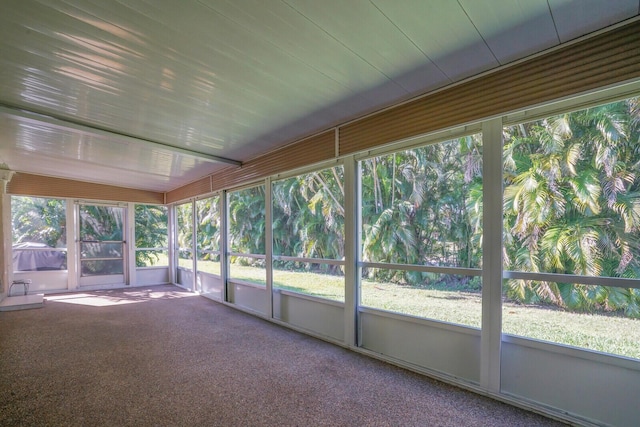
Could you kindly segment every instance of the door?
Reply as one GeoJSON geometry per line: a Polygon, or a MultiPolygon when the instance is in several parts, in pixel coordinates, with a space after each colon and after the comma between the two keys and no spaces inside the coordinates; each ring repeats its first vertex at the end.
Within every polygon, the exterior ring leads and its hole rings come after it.
{"type": "Polygon", "coordinates": [[[79,272],[79,286],[127,285],[127,264],[125,231],[126,217],[126,207],[110,205],[78,204],[79,242],[78,254],[79,272]]]}

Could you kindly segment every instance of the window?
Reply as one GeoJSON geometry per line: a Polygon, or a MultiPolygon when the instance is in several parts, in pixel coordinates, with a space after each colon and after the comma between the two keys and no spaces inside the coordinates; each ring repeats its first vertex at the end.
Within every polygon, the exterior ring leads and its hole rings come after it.
{"type": "Polygon", "coordinates": [[[221,198],[217,195],[212,197],[196,201],[196,215],[197,269],[199,271],[220,276],[221,272],[220,265],[220,213],[219,206],[221,198]]]}
{"type": "Polygon", "coordinates": [[[273,287],[340,301],[344,301],[344,211],[343,166],[330,168],[274,182],[272,186],[273,215],[273,287]]]}
{"type": "Polygon", "coordinates": [[[503,332],[622,355],[640,358],[640,284],[640,217],[640,110],[638,97],[504,128],[504,266],[505,270],[503,332]],[[527,318],[526,323],[516,322],[516,318],[527,318]]]}
{"type": "Polygon", "coordinates": [[[189,270],[193,269],[193,206],[193,202],[188,202],[176,206],[176,242],[178,247],[177,262],[178,267],[189,270]]]}
{"type": "Polygon", "coordinates": [[[229,192],[228,197],[229,238],[229,278],[264,286],[266,282],[265,257],[265,228],[266,224],[265,207],[265,188],[263,184],[255,187],[229,192]]]}
{"type": "Polygon", "coordinates": [[[118,206],[98,205],[80,204],[78,208],[79,217],[80,257],[80,266],[81,276],[123,275],[125,262],[125,228],[126,208],[118,206]]]}
{"type": "Polygon", "coordinates": [[[65,200],[41,198],[11,196],[13,270],[20,271],[66,270],[67,266],[66,223],[66,204],[65,200]]]}
{"type": "Polygon", "coordinates": [[[368,307],[477,327],[481,319],[481,296],[482,174],[482,148],[480,135],[473,135],[360,161],[361,189],[362,259],[361,304],[368,307]]]}
{"type": "Polygon", "coordinates": [[[135,231],[136,253],[136,267],[161,266],[168,266],[168,231],[167,227],[168,221],[167,212],[167,208],[163,206],[145,205],[135,205],[135,231]]]}

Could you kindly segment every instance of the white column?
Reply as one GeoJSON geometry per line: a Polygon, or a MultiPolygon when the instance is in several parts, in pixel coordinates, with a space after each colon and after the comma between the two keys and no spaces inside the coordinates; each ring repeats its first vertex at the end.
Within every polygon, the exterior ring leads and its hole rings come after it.
{"type": "Polygon", "coordinates": [[[2,271],[0,278],[0,301],[6,296],[12,279],[13,268],[12,267],[11,234],[10,197],[6,193],[7,184],[10,182],[14,172],[8,169],[7,164],[1,164],[0,167],[0,271],[2,271]]]}
{"type": "Polygon", "coordinates": [[[192,239],[191,243],[192,259],[192,273],[191,290],[194,292],[200,292],[200,289],[198,285],[197,264],[197,212],[196,203],[195,199],[191,201],[192,209],[191,223],[192,225],[192,239]]]}
{"type": "Polygon", "coordinates": [[[168,223],[168,247],[169,281],[172,284],[177,284],[177,261],[176,226],[176,208],[175,204],[167,205],[168,223]]]}
{"type": "Polygon", "coordinates": [[[272,267],[273,253],[273,220],[272,197],[272,187],[270,178],[266,178],[265,181],[265,255],[266,280],[267,306],[265,312],[269,318],[274,318],[273,299],[273,271],[272,267]]]}
{"type": "Polygon", "coordinates": [[[345,265],[344,269],[345,273],[344,334],[344,341],[347,346],[354,347],[358,346],[358,318],[357,307],[359,303],[359,269],[357,264],[359,257],[359,250],[360,234],[358,224],[359,207],[358,184],[358,172],[356,162],[353,157],[345,158],[344,165],[344,189],[345,193],[344,197],[345,213],[345,246],[344,250],[345,260],[345,265]]]}
{"type": "Polygon", "coordinates": [[[219,244],[220,256],[220,273],[223,286],[223,301],[227,302],[231,302],[231,298],[232,292],[229,291],[228,276],[229,267],[228,254],[228,216],[227,195],[227,191],[221,191],[220,194],[219,204],[220,220],[220,240],[219,244]]]}
{"type": "Polygon", "coordinates": [[[502,294],[502,232],[503,212],[502,203],[503,199],[502,184],[502,122],[501,118],[484,121],[482,129],[483,135],[483,260],[482,287],[482,316],[480,385],[491,392],[498,393],[500,389],[501,326],[502,308],[501,300],[502,294]]]}
{"type": "Polygon", "coordinates": [[[136,249],[135,225],[136,207],[136,203],[128,203],[127,208],[127,234],[125,237],[126,241],[127,267],[127,277],[125,277],[126,284],[134,287],[137,283],[136,249]]]}
{"type": "Polygon", "coordinates": [[[66,235],[67,257],[67,290],[77,290],[79,282],[80,270],[78,251],[79,251],[79,237],[78,233],[79,229],[79,205],[71,199],[66,199],[65,203],[66,211],[66,235]]]}

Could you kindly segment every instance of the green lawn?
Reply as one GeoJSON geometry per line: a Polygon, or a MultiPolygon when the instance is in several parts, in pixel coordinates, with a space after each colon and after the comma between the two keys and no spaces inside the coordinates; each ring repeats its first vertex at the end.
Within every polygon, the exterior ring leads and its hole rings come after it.
{"type": "MultiPolygon", "coordinates": [[[[507,333],[640,359],[640,320],[610,315],[577,313],[542,306],[526,305],[503,302],[503,332],[507,333]]],[[[481,298],[480,293],[454,291],[432,290],[400,285],[363,280],[361,292],[362,305],[375,308],[479,328],[481,324],[481,298]]],[[[344,302],[344,278],[322,274],[274,270],[274,287],[344,302]]],[[[231,264],[231,277],[259,284],[265,284],[265,269],[231,264]]],[[[219,275],[220,270],[219,263],[201,262],[198,269],[219,275]]],[[[186,267],[191,266],[189,261],[179,263],[186,267]]]]}

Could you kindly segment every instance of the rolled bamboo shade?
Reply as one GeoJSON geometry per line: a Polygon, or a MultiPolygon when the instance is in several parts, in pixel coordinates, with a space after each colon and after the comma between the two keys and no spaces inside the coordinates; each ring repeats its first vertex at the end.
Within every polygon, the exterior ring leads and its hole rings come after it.
{"type": "Polygon", "coordinates": [[[171,191],[166,194],[166,203],[171,203],[200,195],[209,193],[212,191],[211,184],[211,179],[210,175],[205,177],[191,183],[171,191]]]}
{"type": "Polygon", "coordinates": [[[250,181],[263,178],[276,173],[310,165],[335,158],[335,130],[330,130],[287,146],[245,163],[240,168],[230,167],[220,171],[212,175],[213,190],[226,189],[250,181]]]}
{"type": "Polygon", "coordinates": [[[542,103],[640,77],[640,22],[636,21],[627,25],[586,40],[579,42],[469,81],[350,123],[339,128],[339,155],[349,154],[403,139],[476,121],[542,103]]]}
{"type": "Polygon", "coordinates": [[[164,194],[162,193],[86,182],[22,173],[16,173],[7,186],[7,194],[41,197],[88,199],[106,201],[131,202],[146,204],[164,204],[164,194]]]}

